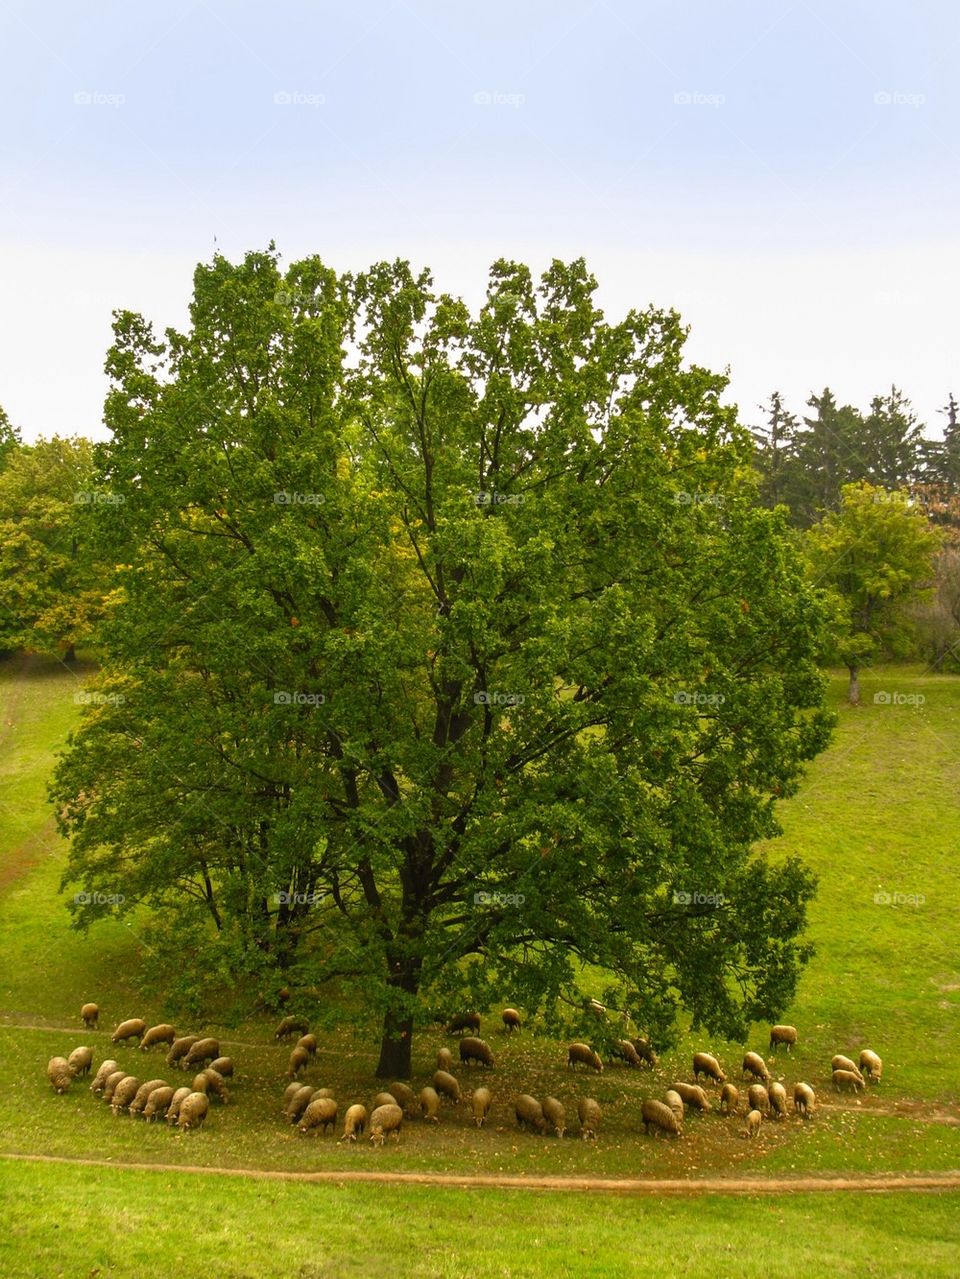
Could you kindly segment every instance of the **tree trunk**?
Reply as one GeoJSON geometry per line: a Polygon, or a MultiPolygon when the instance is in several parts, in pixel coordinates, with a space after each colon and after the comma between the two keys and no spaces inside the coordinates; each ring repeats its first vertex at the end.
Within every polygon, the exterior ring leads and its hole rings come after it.
{"type": "MultiPolygon", "coordinates": [[[[405,1080],[411,1078],[411,1067],[413,1020],[412,1014],[402,1008],[388,1007],[384,1015],[380,1056],[376,1071],[376,1078],[405,1080]]],[[[419,989],[420,965],[418,961],[409,960],[402,965],[397,962],[393,963],[389,981],[391,987],[408,995],[416,995],[419,989]]]]}
{"type": "Polygon", "coordinates": [[[856,666],[849,666],[849,678],[848,701],[849,705],[856,707],[860,704],[859,668],[856,666]]]}
{"type": "Polygon", "coordinates": [[[68,646],[64,655],[64,662],[68,664],[74,663],[76,659],[75,647],[71,642],[68,646]]]}

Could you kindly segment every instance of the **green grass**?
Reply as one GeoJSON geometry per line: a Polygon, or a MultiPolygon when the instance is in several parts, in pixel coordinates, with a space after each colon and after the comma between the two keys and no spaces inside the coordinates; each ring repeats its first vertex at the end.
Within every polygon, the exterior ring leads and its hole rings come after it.
{"type": "Polygon", "coordinates": [[[413,1187],[284,1183],[149,1172],[0,1163],[5,1199],[0,1266],[9,1279],[87,1275],[132,1279],[159,1274],[217,1275],[217,1279],[331,1279],[343,1276],[429,1276],[436,1279],[555,1275],[602,1279],[655,1272],[664,1276],[736,1275],[742,1279],[803,1279],[807,1276],[955,1276],[960,1235],[960,1196],[945,1193],[876,1195],[848,1193],[726,1199],[712,1195],[679,1201],[560,1192],[520,1192],[413,1187]]]}

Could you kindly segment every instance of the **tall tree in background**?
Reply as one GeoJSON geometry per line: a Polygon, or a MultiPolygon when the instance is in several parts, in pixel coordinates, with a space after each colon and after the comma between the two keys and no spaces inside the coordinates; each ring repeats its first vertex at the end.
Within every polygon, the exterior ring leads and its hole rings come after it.
{"type": "Polygon", "coordinates": [[[807,403],[814,413],[803,418],[803,426],[795,432],[784,484],[784,497],[801,526],[809,526],[822,517],[824,513],[839,510],[843,486],[865,476],[869,464],[863,446],[863,419],[858,410],[850,405],[839,406],[832,391],[826,387],[819,395],[812,395],[807,403]]]}
{"type": "Polygon", "coordinates": [[[12,424],[2,406],[0,404],[0,472],[4,469],[8,460],[15,450],[22,442],[19,431],[12,424]]]}
{"type": "Polygon", "coordinates": [[[760,473],[760,499],[765,505],[773,507],[786,500],[788,483],[790,476],[790,458],[797,426],[797,416],[785,408],[780,391],[774,391],[766,408],[768,415],[765,425],[752,433],[757,444],[756,465],[760,473]]]}
{"type": "Polygon", "coordinates": [[[865,463],[865,474],[859,477],[876,486],[893,492],[907,489],[919,477],[922,431],[908,398],[894,385],[888,395],[873,397],[869,413],[863,422],[863,432],[857,452],[865,463]]]}

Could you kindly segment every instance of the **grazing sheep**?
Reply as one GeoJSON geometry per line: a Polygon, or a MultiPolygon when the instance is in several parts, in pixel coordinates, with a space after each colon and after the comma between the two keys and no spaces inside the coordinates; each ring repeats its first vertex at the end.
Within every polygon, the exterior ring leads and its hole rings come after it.
{"type": "Polygon", "coordinates": [[[715,1082],[722,1085],[726,1081],[726,1077],[715,1057],[708,1053],[702,1052],[696,1052],[693,1059],[693,1072],[697,1083],[701,1072],[715,1082]]]}
{"type": "Polygon", "coordinates": [[[372,1105],[372,1109],[376,1109],[382,1106],[395,1104],[399,1104],[397,1099],[390,1091],[381,1091],[373,1097],[372,1105]]]}
{"type": "Polygon", "coordinates": [[[862,1074],[873,1083],[877,1083],[881,1080],[883,1064],[881,1059],[876,1053],[869,1049],[863,1049],[859,1056],[859,1064],[862,1074]]]}
{"type": "Polygon", "coordinates": [[[648,1038],[634,1038],[631,1043],[641,1060],[652,1067],[655,1067],[658,1063],[658,1057],[648,1038]]]}
{"type": "Polygon", "coordinates": [[[58,1095],[67,1092],[74,1077],[67,1059],[61,1056],[57,1056],[50,1059],[47,1066],[47,1078],[58,1095]]]}
{"type": "Polygon", "coordinates": [[[106,1102],[111,1102],[115,1089],[122,1080],[127,1077],[127,1072],[118,1068],[108,1076],[102,1090],[102,1099],[106,1102]]]}
{"type": "Polygon", "coordinates": [[[684,1113],[684,1104],[683,1100],[675,1090],[669,1089],[665,1094],[664,1101],[682,1123],[684,1113]]]}
{"type": "Polygon", "coordinates": [[[288,1085],[284,1091],[281,1103],[281,1113],[285,1113],[290,1102],[296,1093],[302,1088],[306,1086],[299,1081],[294,1081],[288,1085]]]}
{"type": "Polygon", "coordinates": [[[124,1042],[133,1038],[140,1039],[146,1031],[146,1022],[141,1019],[129,1019],[120,1023],[113,1032],[112,1043],[124,1042]]]}
{"type": "Polygon", "coordinates": [[[315,1056],[318,1050],[318,1043],[315,1034],[305,1034],[298,1039],[296,1047],[304,1048],[311,1056],[315,1056]]]}
{"type": "Polygon", "coordinates": [[[634,1046],[629,1040],[617,1040],[611,1049],[610,1055],[624,1061],[630,1066],[639,1068],[642,1064],[642,1060],[634,1046]]]}
{"type": "Polygon", "coordinates": [[[334,1132],[338,1111],[338,1105],[334,1099],[326,1098],[311,1100],[303,1113],[299,1126],[299,1132],[305,1133],[319,1127],[324,1134],[328,1127],[334,1132]]]}
{"type": "Polygon", "coordinates": [[[127,1075],[117,1085],[113,1092],[111,1099],[111,1108],[115,1116],[128,1107],[134,1099],[141,1085],[141,1081],[133,1075],[127,1075]]]}
{"type": "Polygon", "coordinates": [[[433,1074],[432,1083],[438,1094],[449,1099],[455,1104],[460,1104],[461,1095],[459,1083],[453,1075],[444,1071],[438,1070],[433,1074]]]}
{"type": "Polygon", "coordinates": [[[183,1068],[199,1065],[214,1060],[220,1056],[220,1045],[218,1039],[211,1037],[198,1039],[188,1050],[182,1060],[183,1068]]]}
{"type": "Polygon", "coordinates": [[[297,1122],[304,1111],[313,1098],[313,1089],[303,1084],[288,1102],[284,1113],[292,1125],[297,1122]]]}
{"type": "Polygon", "coordinates": [[[174,1027],[168,1024],[160,1024],[147,1029],[140,1042],[140,1050],[145,1051],[157,1044],[165,1044],[170,1046],[176,1041],[176,1033],[174,1027]]]}
{"type": "Polygon", "coordinates": [[[750,1075],[764,1083],[770,1082],[770,1073],[762,1058],[756,1052],[747,1052],[743,1058],[742,1069],[744,1075],[750,1075]]]}
{"type": "Polygon", "coordinates": [[[502,1018],[505,1029],[508,1033],[522,1030],[522,1023],[520,1015],[518,1011],[512,1008],[503,1009],[502,1018]]]}
{"type": "Polygon", "coordinates": [[[310,1060],[310,1053],[304,1048],[296,1047],[291,1051],[288,1066],[288,1078],[295,1079],[301,1076],[310,1060]]]}
{"type": "Polygon", "coordinates": [[[793,1096],[795,1112],[800,1114],[805,1118],[810,1116],[815,1109],[816,1101],[814,1089],[809,1084],[802,1082],[795,1084],[793,1096]]]}
{"type": "Polygon", "coordinates": [[[175,1039],[165,1059],[167,1064],[173,1066],[179,1064],[182,1068],[184,1064],[182,1060],[193,1046],[200,1040],[198,1035],[190,1035],[175,1039]]]}
{"type": "Polygon", "coordinates": [[[606,1006],[595,999],[591,998],[585,1002],[585,1010],[593,1014],[598,1019],[605,1019],[606,1015],[606,1006]]]}
{"type": "Polygon", "coordinates": [[[416,1096],[412,1089],[405,1083],[401,1081],[394,1081],[389,1087],[388,1091],[397,1102],[408,1116],[411,1112],[411,1108],[416,1106],[416,1096]]]}
{"type": "Polygon", "coordinates": [[[492,1053],[487,1043],[481,1039],[470,1036],[460,1038],[459,1055],[462,1064],[469,1065],[471,1061],[476,1061],[490,1068],[495,1068],[495,1061],[492,1053]]]}
{"type": "Polygon", "coordinates": [[[746,1120],[746,1127],[743,1131],[748,1138],[753,1139],[758,1135],[763,1118],[762,1112],[756,1109],[752,1109],[748,1114],[746,1120]]]}
{"type": "Polygon", "coordinates": [[[557,1137],[562,1139],[566,1125],[566,1118],[564,1105],[557,1099],[551,1096],[545,1098],[542,1103],[542,1111],[546,1120],[553,1128],[557,1137]]]}
{"type": "Polygon", "coordinates": [[[274,1033],[274,1039],[278,1041],[294,1034],[303,1035],[309,1031],[309,1023],[305,1018],[298,1016],[288,1016],[283,1018],[274,1033]]]}
{"type": "Polygon", "coordinates": [[[209,1080],[206,1071],[202,1071],[195,1075],[192,1084],[192,1091],[207,1093],[209,1086],[209,1080]]]}
{"type": "Polygon", "coordinates": [[[439,1122],[440,1097],[434,1087],[426,1086],[420,1091],[420,1105],[424,1119],[434,1122],[439,1122]]]}
{"type": "Polygon", "coordinates": [[[476,1127],[482,1127],[492,1104],[492,1093],[487,1087],[480,1087],[473,1092],[471,1100],[476,1127]]]}
{"type": "Polygon", "coordinates": [[[792,1047],[797,1041],[797,1031],[795,1027],[787,1025],[776,1025],[771,1028],[769,1043],[769,1051],[774,1052],[779,1045],[785,1045],[789,1054],[792,1047]]]}
{"type": "Polygon", "coordinates": [[[118,1062],[111,1060],[107,1060],[102,1063],[97,1072],[90,1086],[90,1091],[96,1094],[102,1093],[106,1084],[108,1077],[113,1073],[119,1070],[118,1062]]]}
{"type": "Polygon", "coordinates": [[[381,1106],[375,1109],[370,1118],[371,1133],[370,1138],[374,1144],[384,1145],[386,1133],[392,1133],[399,1144],[399,1138],[403,1117],[403,1113],[400,1107],[394,1104],[381,1106]]]}
{"type": "Polygon", "coordinates": [[[444,1047],[439,1050],[437,1054],[436,1064],[437,1068],[448,1072],[452,1070],[453,1064],[453,1058],[450,1050],[444,1047]]]}
{"type": "Polygon", "coordinates": [[[80,1014],[81,1019],[87,1029],[98,1029],[99,1009],[97,1003],[86,1003],[82,1006],[80,1014]]]}
{"type": "Polygon", "coordinates": [[[166,1119],[168,1123],[172,1124],[177,1122],[180,1108],[184,1100],[192,1094],[192,1088],[183,1086],[175,1090],[171,1099],[170,1104],[166,1112],[166,1119]]]}
{"type": "Polygon", "coordinates": [[[688,1107],[692,1107],[702,1112],[708,1112],[712,1109],[711,1104],[703,1088],[698,1085],[692,1085],[681,1082],[674,1082],[671,1088],[677,1093],[688,1107]]]}
{"type": "Polygon", "coordinates": [[[855,1093],[858,1091],[865,1092],[864,1080],[860,1074],[845,1070],[834,1069],[832,1073],[833,1086],[838,1093],[846,1089],[855,1093]]]}
{"type": "Polygon", "coordinates": [[[666,1103],[653,1099],[647,1099],[642,1102],[641,1109],[641,1115],[645,1134],[649,1135],[651,1126],[664,1132],[679,1136],[682,1131],[682,1120],[666,1103]]]}
{"type": "Polygon", "coordinates": [[[234,1074],[234,1064],[232,1059],[228,1057],[219,1057],[212,1061],[209,1069],[216,1070],[223,1078],[231,1078],[234,1074]]]}
{"type": "Polygon", "coordinates": [[[578,1103],[578,1116],[581,1128],[581,1139],[591,1139],[596,1140],[597,1130],[600,1124],[602,1113],[598,1102],[592,1098],[581,1098],[578,1103]]]}
{"type": "Polygon", "coordinates": [[[769,1086],[768,1091],[770,1109],[774,1117],[779,1118],[785,1118],[787,1115],[787,1096],[786,1091],[782,1084],[773,1081],[769,1086]]]}
{"type": "Polygon", "coordinates": [[[340,1141],[348,1140],[356,1142],[358,1135],[362,1135],[368,1123],[368,1113],[366,1107],[361,1104],[353,1104],[347,1109],[344,1119],[344,1129],[340,1141]]]}
{"type": "Polygon", "coordinates": [[[191,1092],[182,1102],[179,1109],[177,1124],[179,1128],[186,1130],[201,1127],[207,1115],[209,1108],[209,1102],[205,1093],[197,1092],[191,1092]]]}
{"type": "Polygon", "coordinates": [[[598,1054],[587,1044],[577,1042],[568,1046],[568,1067],[574,1068],[578,1064],[583,1064],[601,1074],[604,1067],[598,1054]]]}
{"type": "Polygon", "coordinates": [[[175,1094],[175,1090],[171,1086],[165,1085],[164,1087],[153,1089],[148,1095],[143,1111],[144,1118],[148,1122],[154,1122],[161,1113],[166,1114],[175,1094]]]}
{"type": "Polygon", "coordinates": [[[479,1014],[475,1012],[458,1014],[451,1021],[447,1028],[447,1034],[459,1033],[462,1035],[465,1030],[471,1030],[478,1034],[480,1030],[480,1018],[479,1014]]]}
{"type": "Polygon", "coordinates": [[[736,1086],[731,1083],[726,1083],[722,1086],[719,1107],[721,1113],[734,1114],[737,1112],[739,1100],[739,1091],[736,1086]]]}
{"type": "Polygon", "coordinates": [[[158,1088],[167,1086],[166,1081],[162,1079],[154,1079],[141,1084],[129,1105],[128,1110],[131,1116],[140,1115],[151,1092],[158,1088]]]}
{"type": "Polygon", "coordinates": [[[312,1100],[317,1100],[323,1098],[335,1098],[335,1094],[332,1089],[324,1087],[325,1088],[314,1089],[312,1093],[312,1100]]]}
{"type": "Polygon", "coordinates": [[[859,1068],[852,1060],[843,1055],[837,1054],[832,1058],[831,1065],[831,1069],[835,1071],[838,1070],[846,1071],[855,1075],[863,1082],[863,1077],[859,1068]]]}
{"type": "Polygon", "coordinates": [[[77,1078],[89,1074],[92,1064],[93,1053],[91,1047],[81,1046],[71,1051],[68,1057],[68,1065],[72,1075],[77,1078]]]}
{"type": "Polygon", "coordinates": [[[767,1089],[764,1085],[755,1083],[750,1085],[748,1089],[748,1106],[749,1110],[758,1110],[765,1115],[769,1113],[770,1103],[769,1094],[767,1089]]]}
{"type": "Polygon", "coordinates": [[[203,1091],[209,1096],[215,1096],[222,1104],[228,1104],[229,1095],[222,1075],[211,1067],[207,1067],[203,1074],[207,1081],[207,1088],[194,1090],[203,1091]]]}
{"type": "Polygon", "coordinates": [[[546,1123],[540,1102],[528,1094],[522,1094],[515,1100],[515,1118],[519,1128],[533,1128],[542,1135],[545,1131],[546,1123]]]}

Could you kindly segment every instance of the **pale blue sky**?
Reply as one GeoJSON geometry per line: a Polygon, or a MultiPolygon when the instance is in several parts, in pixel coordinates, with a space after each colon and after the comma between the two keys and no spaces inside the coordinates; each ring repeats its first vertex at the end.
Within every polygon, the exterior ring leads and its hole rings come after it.
{"type": "Polygon", "coordinates": [[[960,264],[958,129],[960,6],[919,0],[731,0],[439,2],[276,3],[182,0],[161,4],[0,1],[0,401],[27,433],[96,432],[105,385],[101,371],[112,307],[141,309],[160,323],[183,322],[193,264],[217,247],[232,257],[274,239],[288,259],[315,251],[339,269],[397,255],[434,266],[439,284],[472,300],[482,291],[486,265],[501,254],[543,265],[553,256],[587,256],[610,314],[651,301],[677,305],[692,328],[690,354],[713,367],[731,366],[731,395],[753,421],[756,401],[779,385],[798,409],[809,392],[830,381],[840,398],[862,403],[895,380],[932,424],[949,388],[960,394],[954,298],[960,264]]]}

